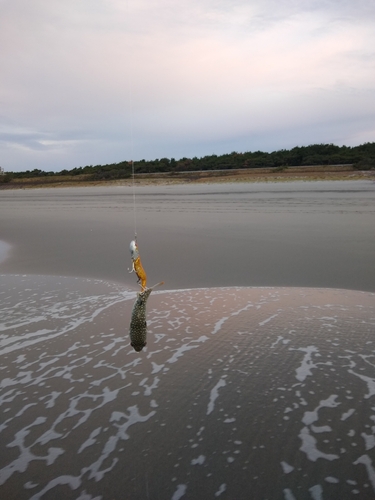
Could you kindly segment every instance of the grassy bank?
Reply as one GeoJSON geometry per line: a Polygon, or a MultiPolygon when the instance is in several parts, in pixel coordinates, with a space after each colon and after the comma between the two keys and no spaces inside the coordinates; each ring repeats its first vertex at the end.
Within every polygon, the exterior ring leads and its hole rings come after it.
{"type": "MultiPolygon", "coordinates": [[[[321,166],[287,167],[217,170],[174,172],[144,173],[135,175],[134,182],[138,185],[155,185],[189,183],[212,183],[235,182],[277,182],[299,180],[313,181],[318,180],[340,180],[375,179],[375,170],[362,171],[350,165],[325,165],[321,166]]],[[[18,178],[0,181],[0,189],[27,189],[31,188],[88,186],[123,185],[133,185],[133,179],[103,180],[93,179],[89,173],[80,175],[71,175],[31,177],[18,178]]]]}

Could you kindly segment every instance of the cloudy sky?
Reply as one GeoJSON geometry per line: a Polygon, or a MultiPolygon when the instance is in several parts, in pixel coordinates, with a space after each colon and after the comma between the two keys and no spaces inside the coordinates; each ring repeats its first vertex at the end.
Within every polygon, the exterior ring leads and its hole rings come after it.
{"type": "Polygon", "coordinates": [[[37,169],[58,171],[81,166],[141,159],[176,158],[259,150],[268,151],[316,143],[330,143],[352,146],[375,141],[375,0],[19,0],[0,0],[0,164],[7,172],[37,169]]]}

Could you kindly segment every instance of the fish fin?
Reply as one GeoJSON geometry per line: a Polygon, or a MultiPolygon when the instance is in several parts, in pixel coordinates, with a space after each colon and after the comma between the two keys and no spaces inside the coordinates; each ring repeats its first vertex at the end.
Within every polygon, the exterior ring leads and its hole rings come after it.
{"type": "Polygon", "coordinates": [[[149,288],[152,290],[155,288],[164,284],[164,281],[162,281],[156,284],[149,288]]]}

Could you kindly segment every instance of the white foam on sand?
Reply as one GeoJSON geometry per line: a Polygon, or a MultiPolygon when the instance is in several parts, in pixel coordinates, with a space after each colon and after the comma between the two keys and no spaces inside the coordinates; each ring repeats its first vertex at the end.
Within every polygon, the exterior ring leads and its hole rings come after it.
{"type": "Polygon", "coordinates": [[[124,290],[121,285],[95,280],[45,276],[19,276],[3,275],[0,281],[0,358],[2,362],[0,400],[2,415],[0,452],[5,458],[0,468],[0,483],[21,500],[28,498],[40,499],[47,494],[57,496],[65,490],[84,500],[99,498],[106,491],[111,498],[121,497],[124,486],[142,498],[157,498],[161,490],[169,499],[244,496],[261,498],[295,500],[300,495],[319,500],[335,489],[338,497],[348,496],[354,484],[360,495],[375,489],[375,470],[371,453],[375,446],[372,358],[375,354],[375,342],[372,335],[375,312],[374,294],[316,289],[242,288],[178,290],[152,294],[148,311],[148,345],[142,353],[136,353],[129,344],[128,328],[135,292],[124,290]],[[282,471],[282,481],[275,487],[268,469],[282,471]],[[330,334],[326,318],[336,317],[338,333],[330,334]],[[204,477],[210,478],[205,492],[199,487],[204,477]],[[163,450],[163,460],[158,459],[155,450],[163,450]],[[40,472],[37,480],[34,474],[36,465],[40,472]],[[324,468],[313,467],[323,460],[324,468]],[[354,417],[357,411],[362,415],[360,421],[354,417]],[[155,479],[146,473],[155,470],[155,479]],[[355,483],[344,482],[348,475],[355,483]],[[357,334],[352,336],[353,323],[357,334]]]}
{"type": "Polygon", "coordinates": [[[209,415],[214,409],[214,404],[216,399],[218,398],[219,394],[218,392],[219,388],[226,386],[225,376],[223,376],[211,391],[210,396],[210,400],[208,405],[206,414],[209,415]]]}
{"type": "Polygon", "coordinates": [[[184,496],[186,492],[187,488],[188,487],[184,484],[179,484],[176,491],[174,493],[172,497],[172,500],[178,500],[184,496]]]}

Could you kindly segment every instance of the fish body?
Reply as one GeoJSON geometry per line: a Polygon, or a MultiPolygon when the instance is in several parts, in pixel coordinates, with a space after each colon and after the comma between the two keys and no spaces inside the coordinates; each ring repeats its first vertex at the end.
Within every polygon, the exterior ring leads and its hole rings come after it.
{"type": "Polygon", "coordinates": [[[131,346],[138,352],[142,350],[146,346],[147,342],[147,333],[146,310],[147,301],[153,289],[158,286],[164,283],[162,282],[150,288],[147,288],[143,291],[138,293],[136,301],[134,304],[131,317],[130,330],[130,334],[131,346]]]}
{"type": "Polygon", "coordinates": [[[138,283],[142,286],[142,290],[146,290],[147,286],[147,278],[146,273],[142,265],[139,252],[138,246],[136,241],[132,240],[130,244],[130,250],[132,261],[132,270],[129,272],[135,272],[138,278],[138,283]]]}

